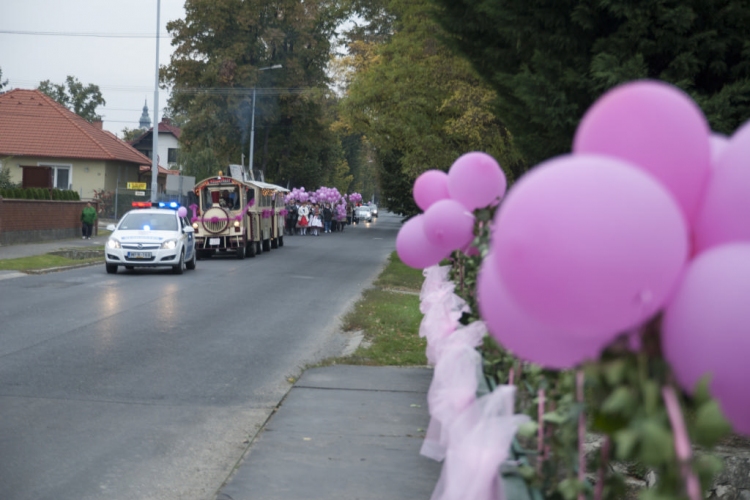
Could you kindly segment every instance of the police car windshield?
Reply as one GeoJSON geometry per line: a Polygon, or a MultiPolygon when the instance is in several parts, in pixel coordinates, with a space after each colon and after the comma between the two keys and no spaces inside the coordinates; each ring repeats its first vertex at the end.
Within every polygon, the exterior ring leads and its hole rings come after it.
{"type": "Polygon", "coordinates": [[[140,213],[136,212],[125,215],[118,229],[121,230],[141,230],[164,231],[177,231],[177,220],[174,214],[140,213]]]}

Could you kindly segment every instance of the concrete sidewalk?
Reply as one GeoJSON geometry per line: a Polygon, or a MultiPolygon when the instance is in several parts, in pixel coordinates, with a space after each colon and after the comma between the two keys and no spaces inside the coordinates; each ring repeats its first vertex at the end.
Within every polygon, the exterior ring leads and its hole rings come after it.
{"type": "Polygon", "coordinates": [[[432,369],[415,367],[377,367],[338,365],[307,369],[251,444],[242,463],[218,495],[217,500],[334,500],[429,499],[440,475],[441,464],[422,456],[419,452],[429,420],[426,397],[432,376],[432,369]]]}
{"type": "MultiPolygon", "coordinates": [[[[31,243],[8,245],[0,245],[0,260],[5,259],[11,259],[45,254],[63,249],[74,248],[89,248],[104,245],[108,239],[108,236],[94,236],[89,240],[85,240],[79,237],[61,240],[54,240],[36,243],[31,243]]],[[[105,229],[107,224],[114,223],[115,221],[104,220],[99,222],[98,227],[99,232],[105,229]]]]}

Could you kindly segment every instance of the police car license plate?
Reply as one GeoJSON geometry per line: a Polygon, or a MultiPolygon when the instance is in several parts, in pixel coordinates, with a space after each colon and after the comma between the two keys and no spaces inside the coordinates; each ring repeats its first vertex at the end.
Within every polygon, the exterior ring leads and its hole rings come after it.
{"type": "Polygon", "coordinates": [[[220,238],[210,238],[209,241],[209,245],[212,246],[218,246],[220,243],[220,238]]]}
{"type": "Polygon", "coordinates": [[[128,258],[135,259],[147,259],[152,257],[151,252],[128,252],[128,258]]]}

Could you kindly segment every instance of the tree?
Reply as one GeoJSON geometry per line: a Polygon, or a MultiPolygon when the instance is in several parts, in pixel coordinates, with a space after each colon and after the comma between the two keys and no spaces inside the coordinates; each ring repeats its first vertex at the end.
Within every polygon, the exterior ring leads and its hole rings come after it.
{"type": "Polygon", "coordinates": [[[2,89],[8,84],[8,80],[6,79],[4,82],[2,79],[2,69],[0,66],[0,93],[4,93],[2,89]]]}
{"type": "Polygon", "coordinates": [[[90,122],[100,121],[102,117],[96,113],[96,107],[107,104],[104,99],[98,86],[93,84],[85,86],[72,76],[67,76],[65,84],[55,84],[47,80],[40,82],[38,89],[56,101],[69,109],[86,120],[90,122]]]}
{"type": "Polygon", "coordinates": [[[227,171],[227,164],[220,162],[215,153],[210,147],[193,152],[189,152],[182,148],[178,149],[178,164],[182,166],[182,175],[195,177],[196,181],[200,181],[209,177],[216,176],[220,170],[227,171]]]}
{"type": "Polygon", "coordinates": [[[494,97],[494,93],[479,80],[466,61],[454,55],[440,41],[440,27],[429,18],[429,4],[425,1],[393,0],[388,5],[395,17],[395,33],[383,44],[373,44],[359,40],[351,64],[357,70],[342,105],[341,114],[346,127],[365,136],[373,148],[375,164],[380,165],[379,177],[385,198],[390,209],[406,216],[417,212],[416,205],[405,200],[411,197],[411,188],[416,177],[428,169],[447,169],[463,153],[474,150],[483,150],[497,158],[510,175],[513,170],[520,172],[519,158],[513,147],[512,139],[501,123],[490,111],[489,103],[494,97]]]}
{"type": "Polygon", "coordinates": [[[124,127],[122,131],[122,141],[129,142],[143,135],[145,131],[142,129],[137,128],[133,129],[129,129],[128,127],[124,127]]]}
{"type": "Polygon", "coordinates": [[[253,91],[256,87],[254,165],[265,171],[267,180],[311,187],[318,186],[328,171],[338,166],[329,153],[337,137],[328,131],[329,125],[323,118],[328,79],[326,72],[331,37],[341,13],[335,2],[320,0],[302,3],[294,0],[188,0],[185,5],[186,18],[168,23],[175,48],[170,64],[161,71],[161,80],[173,86],[169,112],[187,116],[181,135],[182,146],[190,151],[200,151],[210,146],[222,164],[238,163],[241,155],[249,150],[253,91]],[[281,63],[283,69],[263,71],[258,70],[281,63]]]}
{"type": "Polygon", "coordinates": [[[714,130],[730,134],[750,113],[750,51],[747,47],[750,4],[734,0],[611,0],[604,2],[582,0],[430,0],[436,7],[432,14],[446,32],[444,40],[471,63],[474,69],[497,93],[494,108],[513,135],[526,160],[531,164],[570,150],[575,129],[584,112],[604,91],[623,82],[644,78],[658,79],[673,83],[689,93],[704,110],[714,130]]]}

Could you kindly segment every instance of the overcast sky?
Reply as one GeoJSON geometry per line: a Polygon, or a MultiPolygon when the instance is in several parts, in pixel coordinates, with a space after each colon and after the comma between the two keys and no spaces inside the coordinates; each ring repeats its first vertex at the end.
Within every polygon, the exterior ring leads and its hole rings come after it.
{"type": "MultiPolygon", "coordinates": [[[[144,102],[148,103],[150,117],[153,125],[154,91],[155,77],[157,0],[0,0],[0,66],[3,80],[9,80],[6,90],[15,88],[34,89],[44,80],[63,84],[68,75],[75,76],[84,86],[92,83],[99,86],[107,105],[97,108],[97,113],[103,116],[104,128],[120,136],[123,128],[137,128],[144,102]]],[[[184,17],[183,0],[160,0],[160,37],[159,65],[168,65],[172,51],[171,40],[167,36],[166,25],[168,21],[184,17]]],[[[159,108],[163,111],[168,97],[167,92],[159,90],[159,108]]]]}

